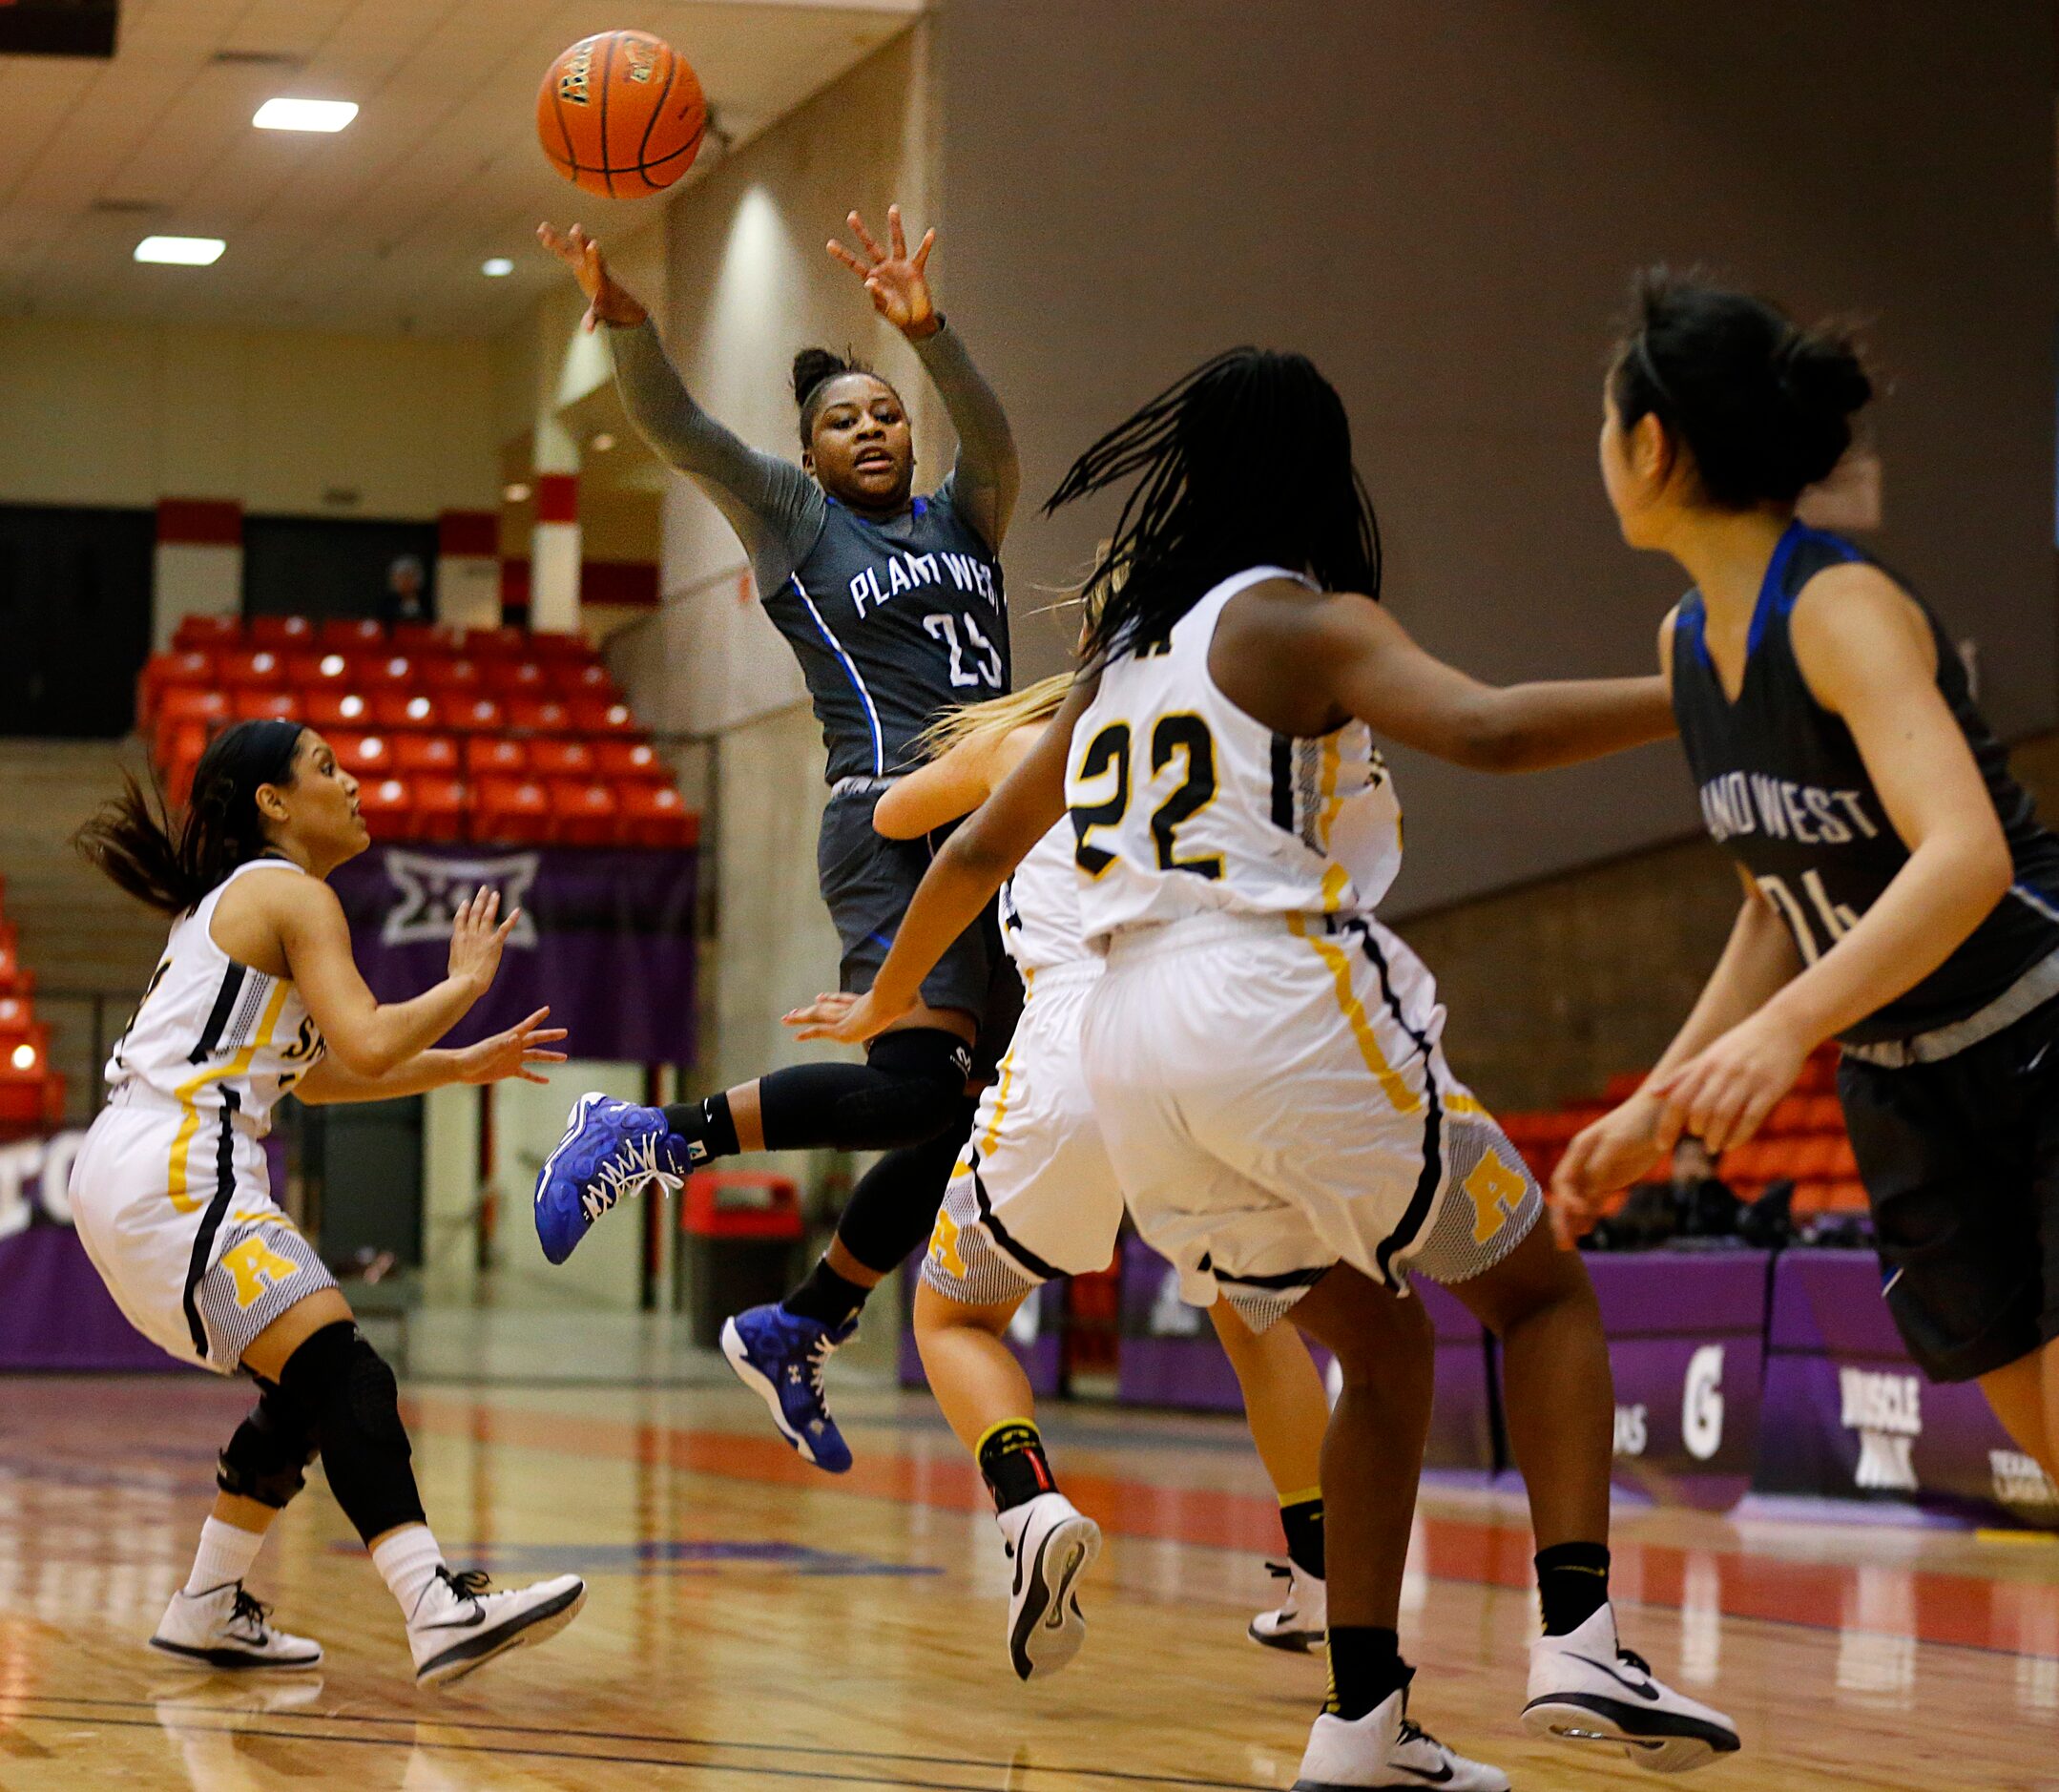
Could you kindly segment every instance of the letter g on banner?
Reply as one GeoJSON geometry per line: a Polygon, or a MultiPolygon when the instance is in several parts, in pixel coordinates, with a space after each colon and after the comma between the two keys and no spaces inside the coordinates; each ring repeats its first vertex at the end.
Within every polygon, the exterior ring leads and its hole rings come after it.
{"type": "Polygon", "coordinates": [[[1698,1347],[1690,1362],[1685,1377],[1682,1410],[1682,1441],[1687,1453],[1699,1462],[1715,1458],[1722,1444],[1725,1405],[1721,1389],[1725,1346],[1716,1343],[1698,1347]]]}

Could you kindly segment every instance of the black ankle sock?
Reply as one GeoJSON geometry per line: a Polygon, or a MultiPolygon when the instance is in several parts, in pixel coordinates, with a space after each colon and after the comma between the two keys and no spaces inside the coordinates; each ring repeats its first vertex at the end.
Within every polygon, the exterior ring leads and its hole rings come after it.
{"type": "Polygon", "coordinates": [[[691,1168],[710,1159],[738,1154],[740,1148],[726,1092],[703,1099],[668,1105],[662,1110],[671,1137],[679,1142],[677,1150],[683,1168],[691,1168]]]}
{"type": "Polygon", "coordinates": [[[978,1466],[999,1513],[1055,1490],[1055,1480],[1045,1454],[1037,1426],[1028,1420],[1010,1420],[992,1427],[980,1441],[977,1451],[978,1466]]]}
{"type": "Polygon", "coordinates": [[[812,1320],[835,1330],[856,1317],[863,1308],[870,1290],[838,1274],[825,1259],[820,1260],[812,1271],[781,1302],[787,1313],[812,1320]]]}
{"type": "Polygon", "coordinates": [[[1320,1492],[1280,1505],[1280,1520],[1290,1562],[1304,1573],[1320,1579],[1324,1577],[1323,1504],[1320,1492]]]}
{"type": "Polygon", "coordinates": [[[1564,1635],[1574,1631],[1609,1599],[1610,1551],[1605,1544],[1571,1542],[1549,1547],[1534,1556],[1546,1636],[1564,1635]]]}
{"type": "Polygon", "coordinates": [[[1396,1630],[1331,1624],[1328,1631],[1329,1690],[1323,1710],[1347,1721],[1357,1721],[1410,1682],[1414,1672],[1400,1657],[1396,1630]]]}

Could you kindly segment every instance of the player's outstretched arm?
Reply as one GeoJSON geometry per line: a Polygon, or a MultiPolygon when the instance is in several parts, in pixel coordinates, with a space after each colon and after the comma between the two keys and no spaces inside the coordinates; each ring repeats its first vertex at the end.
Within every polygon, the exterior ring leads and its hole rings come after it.
{"type": "Polygon", "coordinates": [[[334,891],[316,879],[281,880],[274,920],[288,970],[332,1054],[346,1071],[362,1078],[384,1078],[439,1039],[485,994],[497,970],[506,938],[520,917],[517,909],[499,919],[499,892],[483,887],[460,906],[454,919],[447,977],[425,993],[402,1003],[383,1004],[375,998],[354,962],[345,917],[334,891]]]}
{"type": "Polygon", "coordinates": [[[914,1007],[924,979],[966,927],[971,925],[1024,857],[1065,816],[1065,768],[1074,722],[1093,698],[1093,680],[1078,682],[1062,709],[1020,762],[938,852],[909,906],[871,990],[861,996],[827,994],[783,1017],[801,1038],[827,1038],[858,1044],[878,1034],[914,1007]]]}
{"type": "Polygon", "coordinates": [[[1042,722],[997,737],[972,737],[960,741],[937,759],[895,781],[875,806],[872,824],[877,832],[890,839],[918,839],[975,811],[1024,758],[1046,730],[1042,722]]]}
{"type": "Polygon", "coordinates": [[[1335,697],[1343,707],[1385,737],[1473,769],[1500,772],[1530,771],[1575,763],[1672,736],[1676,732],[1667,683],[1662,677],[1527,682],[1503,688],[1487,684],[1425,652],[1385,609],[1341,594],[1323,605],[1316,620],[1316,664],[1330,667],[1335,697]]]}
{"type": "Polygon", "coordinates": [[[565,1029],[544,1027],[550,1009],[539,1009],[516,1026],[465,1048],[423,1050],[382,1077],[358,1076],[332,1057],[324,1056],[291,1091],[303,1104],[318,1105],[382,1100],[415,1094],[454,1084],[481,1085],[515,1078],[540,1084],[550,1081],[535,1066],[565,1062],[567,1053],[550,1048],[568,1036],[565,1029]]]}
{"type": "Polygon", "coordinates": [[[926,280],[926,263],[937,238],[933,227],[911,255],[908,251],[899,206],[888,206],[888,246],[883,249],[855,209],[845,220],[861,244],[858,252],[832,239],[827,252],[859,276],[880,315],[905,334],[942,397],[960,443],[950,486],[953,504],[994,550],[1001,547],[1020,488],[1020,461],[1004,408],[955,333],[945,328],[926,280]]]}

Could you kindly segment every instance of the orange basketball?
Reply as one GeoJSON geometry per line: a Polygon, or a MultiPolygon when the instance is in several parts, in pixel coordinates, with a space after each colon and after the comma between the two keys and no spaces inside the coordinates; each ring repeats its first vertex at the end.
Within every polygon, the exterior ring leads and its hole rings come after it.
{"type": "Polygon", "coordinates": [[[564,52],[548,71],[537,98],[537,124],[542,148],[560,173],[586,190],[614,198],[632,198],[660,191],[679,179],[692,166],[707,127],[706,102],[695,71],[660,38],[643,31],[620,30],[586,37],[564,52]]]}

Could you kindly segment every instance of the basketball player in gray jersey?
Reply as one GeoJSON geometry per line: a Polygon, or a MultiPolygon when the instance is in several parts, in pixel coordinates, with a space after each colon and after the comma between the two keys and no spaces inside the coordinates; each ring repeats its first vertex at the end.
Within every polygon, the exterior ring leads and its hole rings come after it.
{"type": "MultiPolygon", "coordinates": [[[[896,775],[921,761],[915,740],[944,711],[1010,688],[1009,633],[998,552],[1020,486],[1015,449],[1002,407],[933,302],[925,273],[934,231],[910,255],[895,207],[884,249],[853,212],[859,252],[832,241],[829,252],[861,278],[877,309],[905,336],[942,396],[960,443],[955,468],[931,494],[916,496],[910,423],[898,392],[858,362],[804,348],[792,364],[802,455],[800,464],[752,448],[697,404],[670,363],[643,306],[610,275],[599,247],[578,228],[538,235],[572,269],[589,300],[588,328],[606,324],[625,409],[651,446],[711,498],[745,547],[768,615],[796,651],[824,736],[831,790],[818,844],[822,887],[842,939],[842,988],[868,990],[928,862],[930,842],[889,842],[871,827],[871,809],[896,775]]],[[[857,1186],[828,1255],[783,1302],[740,1313],[724,1326],[723,1348],[741,1378],[763,1396],[782,1435],[809,1461],[841,1473],[851,1457],[823,1403],[821,1372],[829,1353],[851,1334],[868,1291],[926,1238],[973,1110],[967,1083],[1003,1050],[1020,995],[989,913],[968,928],[932,973],[905,1025],[874,1041],[866,1062],[791,1066],[704,1100],[660,1109],[583,1095],[537,1183],[535,1217],[547,1257],[561,1262],[599,1215],[653,1177],[678,1177],[710,1159],[743,1151],[827,1146],[889,1153],[857,1186]]]]}

